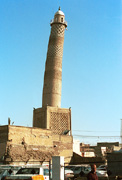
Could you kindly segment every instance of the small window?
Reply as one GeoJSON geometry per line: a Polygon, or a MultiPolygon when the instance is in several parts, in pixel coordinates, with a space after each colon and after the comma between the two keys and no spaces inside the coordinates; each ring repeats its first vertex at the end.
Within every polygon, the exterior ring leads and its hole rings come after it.
{"type": "Polygon", "coordinates": [[[61,22],[63,22],[63,18],[61,18],[61,22]]]}

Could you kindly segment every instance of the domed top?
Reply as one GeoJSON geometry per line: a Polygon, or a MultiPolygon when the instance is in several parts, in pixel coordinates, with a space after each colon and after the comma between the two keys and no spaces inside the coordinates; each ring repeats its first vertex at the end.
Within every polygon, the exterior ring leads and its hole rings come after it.
{"type": "Polygon", "coordinates": [[[60,6],[58,10],[55,14],[54,17],[55,18],[51,20],[50,25],[52,26],[54,24],[61,24],[65,25],[66,28],[67,26],[67,22],[65,21],[65,17],[64,13],[60,10],[60,6]]]}
{"type": "Polygon", "coordinates": [[[56,15],[61,15],[65,16],[63,12],[61,11],[60,6],[58,10],[55,14],[56,15]]]}

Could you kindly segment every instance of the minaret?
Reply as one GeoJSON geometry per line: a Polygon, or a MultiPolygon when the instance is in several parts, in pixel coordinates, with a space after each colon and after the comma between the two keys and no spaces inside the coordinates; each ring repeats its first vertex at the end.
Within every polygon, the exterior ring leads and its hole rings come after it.
{"type": "Polygon", "coordinates": [[[63,12],[60,10],[60,6],[59,9],[55,14],[54,17],[50,24],[51,26],[51,32],[48,45],[47,57],[46,59],[45,70],[44,79],[43,92],[42,107],[46,106],[59,107],[61,106],[61,98],[62,80],[62,61],[63,51],[64,37],[64,33],[65,29],[67,26],[67,24],[65,20],[65,16],[63,12]]]}
{"type": "Polygon", "coordinates": [[[65,16],[63,12],[60,9],[55,13],[54,18],[50,23],[51,27],[51,31],[49,39],[47,54],[47,56],[45,66],[44,82],[43,89],[42,108],[38,108],[33,110],[33,127],[36,127],[46,129],[50,129],[53,134],[57,134],[62,135],[62,134],[67,135],[71,134],[71,108],[61,108],[61,99],[62,79],[62,60],[63,54],[64,34],[65,30],[67,26],[67,24],[65,20],[65,16]]]}

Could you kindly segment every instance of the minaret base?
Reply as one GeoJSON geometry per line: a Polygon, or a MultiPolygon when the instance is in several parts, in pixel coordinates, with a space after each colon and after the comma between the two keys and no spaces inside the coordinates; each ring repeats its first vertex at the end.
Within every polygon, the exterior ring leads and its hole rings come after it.
{"type": "Polygon", "coordinates": [[[47,106],[46,107],[38,108],[33,110],[33,127],[44,128],[44,129],[48,129],[52,130],[52,133],[55,134],[60,134],[58,135],[64,134],[71,135],[71,111],[70,107],[69,109],[55,107],[47,106]]]}

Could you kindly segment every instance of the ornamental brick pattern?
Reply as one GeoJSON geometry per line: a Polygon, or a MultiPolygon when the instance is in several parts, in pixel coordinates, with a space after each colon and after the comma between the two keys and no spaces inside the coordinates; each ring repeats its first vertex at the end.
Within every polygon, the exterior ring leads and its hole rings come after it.
{"type": "Polygon", "coordinates": [[[51,32],[51,36],[55,36],[53,37],[57,36],[64,37],[65,26],[62,26],[62,24],[55,24],[55,26],[52,26],[51,32]]]}
{"type": "Polygon", "coordinates": [[[51,112],[50,119],[50,125],[52,128],[53,133],[56,134],[62,134],[64,130],[70,129],[69,125],[70,123],[68,121],[69,118],[68,117],[69,114],[67,113],[61,113],[51,112]]]}
{"type": "Polygon", "coordinates": [[[62,47],[58,45],[53,45],[55,44],[51,45],[50,44],[47,55],[48,57],[52,56],[50,57],[55,56],[53,57],[58,56],[62,58],[63,54],[63,45],[62,47]]]}

